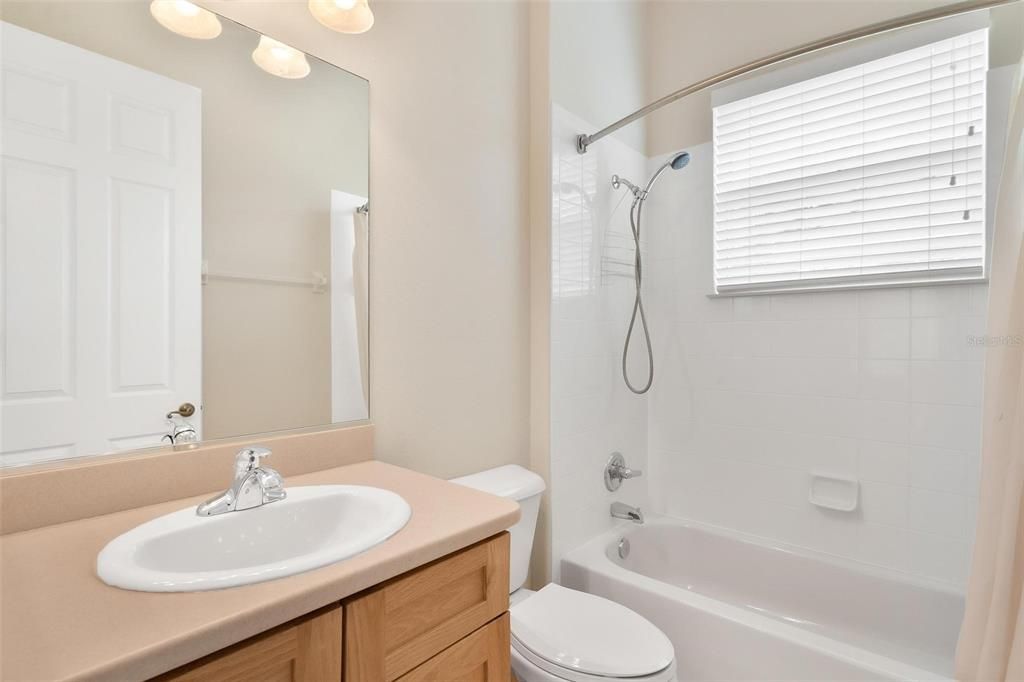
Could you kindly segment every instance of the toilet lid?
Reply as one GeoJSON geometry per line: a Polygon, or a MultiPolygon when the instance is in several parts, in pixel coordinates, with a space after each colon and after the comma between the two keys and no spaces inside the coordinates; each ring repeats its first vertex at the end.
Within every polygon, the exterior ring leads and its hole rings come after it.
{"type": "Polygon", "coordinates": [[[573,590],[554,584],[550,584],[510,609],[512,635],[522,645],[541,658],[560,667],[592,675],[611,677],[635,677],[653,674],[667,668],[675,658],[672,644],[660,630],[640,615],[621,605],[598,596],[573,590]]]}

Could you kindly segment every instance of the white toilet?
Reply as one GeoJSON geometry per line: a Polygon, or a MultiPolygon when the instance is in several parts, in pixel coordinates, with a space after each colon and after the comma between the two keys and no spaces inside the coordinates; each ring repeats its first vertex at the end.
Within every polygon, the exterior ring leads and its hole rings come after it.
{"type": "Polygon", "coordinates": [[[517,465],[508,465],[451,480],[455,483],[518,501],[523,512],[520,521],[511,528],[510,601],[512,652],[512,669],[520,682],[597,682],[629,678],[630,682],[676,682],[673,645],[660,630],[640,615],[619,604],[594,595],[550,584],[535,592],[522,588],[526,580],[541,495],[545,487],[543,478],[517,465]]]}

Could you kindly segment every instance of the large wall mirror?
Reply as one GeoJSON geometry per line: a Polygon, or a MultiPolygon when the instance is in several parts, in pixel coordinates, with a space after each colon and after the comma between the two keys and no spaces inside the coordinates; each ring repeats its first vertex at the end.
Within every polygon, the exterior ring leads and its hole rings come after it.
{"type": "Polygon", "coordinates": [[[203,10],[197,25],[192,5],[170,1],[164,17],[147,2],[4,2],[2,13],[2,267],[0,465],[13,466],[366,419],[368,415],[368,81],[203,10]]]}

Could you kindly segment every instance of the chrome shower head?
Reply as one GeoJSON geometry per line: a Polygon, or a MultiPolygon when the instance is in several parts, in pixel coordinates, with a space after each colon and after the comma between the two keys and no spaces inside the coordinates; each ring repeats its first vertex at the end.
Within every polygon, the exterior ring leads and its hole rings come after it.
{"type": "Polygon", "coordinates": [[[612,187],[617,190],[623,185],[630,189],[634,196],[641,200],[644,200],[656,181],[664,171],[670,168],[674,170],[678,170],[688,165],[690,158],[690,154],[684,150],[674,155],[657,170],[650,179],[646,187],[642,189],[636,185],[618,175],[612,175],[612,187]]]}
{"type": "Polygon", "coordinates": [[[690,153],[683,151],[674,156],[669,163],[672,169],[678,170],[686,166],[690,160],[690,153]]]}
{"type": "Polygon", "coordinates": [[[674,170],[679,170],[686,166],[690,160],[690,156],[688,152],[683,151],[674,155],[657,170],[651,178],[642,193],[644,197],[648,194],[655,183],[664,171],[670,168],[674,170]]]}

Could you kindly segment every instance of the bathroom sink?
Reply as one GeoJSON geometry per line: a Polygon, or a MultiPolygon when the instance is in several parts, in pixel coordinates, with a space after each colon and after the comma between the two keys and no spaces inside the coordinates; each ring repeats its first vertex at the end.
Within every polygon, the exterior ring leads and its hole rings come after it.
{"type": "Polygon", "coordinates": [[[385,541],[405,525],[412,514],[409,505],[396,493],[372,487],[348,485],[326,485],[288,488],[286,499],[256,508],[210,516],[197,516],[194,506],[151,520],[115,538],[97,556],[97,574],[106,584],[126,589],[154,592],[182,592],[210,590],[261,582],[312,570],[353,556],[385,541]]]}

